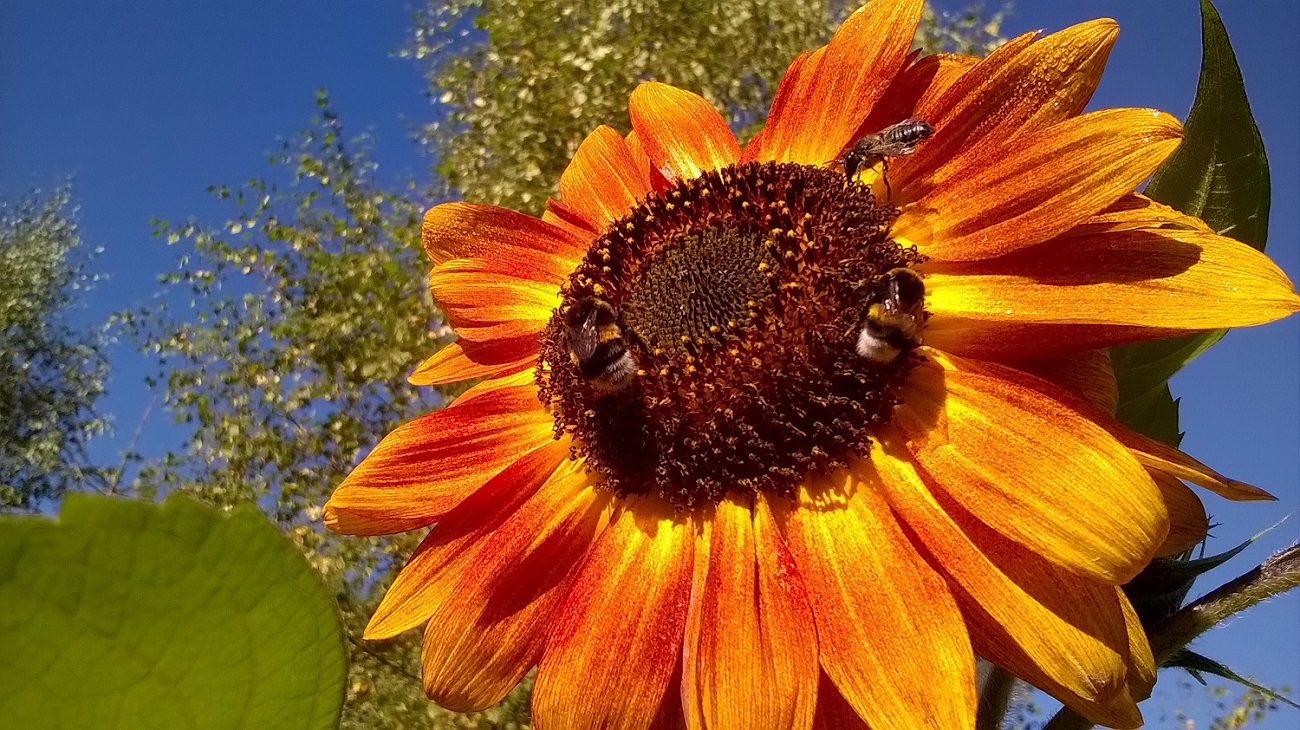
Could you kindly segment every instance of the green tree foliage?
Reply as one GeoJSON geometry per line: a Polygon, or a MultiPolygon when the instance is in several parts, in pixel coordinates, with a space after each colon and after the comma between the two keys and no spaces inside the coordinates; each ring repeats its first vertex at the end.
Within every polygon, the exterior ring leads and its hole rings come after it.
{"type": "Polygon", "coordinates": [[[412,388],[404,380],[413,365],[436,349],[436,338],[445,331],[425,287],[426,266],[419,244],[419,221],[426,202],[411,186],[385,190],[376,184],[367,138],[346,141],[341,124],[322,93],[313,125],[271,158],[272,178],[255,178],[236,189],[217,185],[210,192],[237,208],[232,218],[218,226],[157,223],[156,234],[170,243],[191,245],[176,271],[163,278],[171,307],[125,313],[121,321],[144,351],[158,354],[161,371],[158,382],[176,419],[193,430],[185,449],[144,464],[131,486],[137,494],[186,491],[222,508],[256,501],[287,531],[337,595],[354,655],[349,675],[349,727],[416,727],[428,723],[429,709],[418,684],[418,636],[380,646],[361,643],[360,635],[386,584],[385,577],[418,543],[412,534],[373,540],[342,539],[319,528],[320,507],[363,452],[396,424],[442,404],[442,394],[412,388]],[[384,723],[372,716],[372,705],[384,708],[384,723]]]}
{"type": "Polygon", "coordinates": [[[65,186],[46,194],[34,192],[15,203],[0,202],[0,511],[15,509],[30,510],[76,486],[104,486],[107,473],[91,466],[85,450],[89,441],[106,429],[106,420],[96,411],[96,402],[103,393],[108,367],[103,351],[105,342],[98,330],[77,328],[67,323],[67,316],[97,278],[87,272],[89,256],[79,237],[69,188],[65,186]]]}
{"type": "MultiPolygon", "coordinates": [[[[385,643],[360,639],[370,614],[420,535],[357,539],[334,537],[319,526],[320,506],[358,458],[396,424],[443,404],[450,393],[409,387],[404,377],[450,335],[426,291],[427,265],[418,242],[420,214],[452,189],[468,198],[538,211],[582,136],[600,123],[625,124],[627,94],[639,79],[652,77],[701,90],[742,127],[762,118],[784,66],[799,52],[823,43],[847,7],[822,2],[666,3],[631,0],[615,4],[533,0],[506,3],[431,2],[417,16],[408,54],[424,63],[444,120],[425,129],[420,141],[439,159],[440,179],[427,190],[410,183],[394,188],[377,182],[366,139],[349,142],[323,96],[315,125],[273,157],[273,181],[259,177],[236,189],[213,188],[237,210],[223,225],[159,223],[158,236],[190,248],[176,272],[164,278],[170,308],[125,314],[122,322],[144,350],[160,357],[159,385],[174,416],[193,431],[184,449],[144,464],[132,487],[139,493],[185,490],[221,507],[255,500],[285,528],[336,593],[352,653],[343,728],[507,728],[527,725],[527,681],[500,706],[484,713],[450,714],[427,702],[420,687],[417,631],[385,643]]],[[[997,23],[973,15],[941,20],[929,14],[921,37],[929,48],[985,49],[995,42],[997,23]]]]}
{"type": "MultiPolygon", "coordinates": [[[[599,124],[609,124],[627,132],[627,98],[636,84],[649,78],[694,90],[724,112],[734,129],[752,133],[765,116],[781,74],[796,55],[825,43],[836,26],[860,3],[819,0],[579,0],[452,0],[429,3],[416,18],[413,41],[404,53],[424,64],[432,98],[441,106],[441,118],[424,127],[424,139],[440,162],[439,171],[465,198],[538,214],[559,175],[583,138],[599,124]]],[[[926,52],[953,51],[982,55],[997,44],[1002,13],[987,15],[974,8],[953,16],[937,14],[927,6],[916,40],[926,52]]]]}

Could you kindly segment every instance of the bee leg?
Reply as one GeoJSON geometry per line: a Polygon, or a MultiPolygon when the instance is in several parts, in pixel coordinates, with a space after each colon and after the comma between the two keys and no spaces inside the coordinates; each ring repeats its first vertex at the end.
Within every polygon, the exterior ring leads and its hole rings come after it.
{"type": "Polygon", "coordinates": [[[886,188],[887,195],[886,200],[891,202],[892,198],[892,190],[888,178],[888,165],[889,167],[888,158],[881,161],[881,178],[886,188]]]}

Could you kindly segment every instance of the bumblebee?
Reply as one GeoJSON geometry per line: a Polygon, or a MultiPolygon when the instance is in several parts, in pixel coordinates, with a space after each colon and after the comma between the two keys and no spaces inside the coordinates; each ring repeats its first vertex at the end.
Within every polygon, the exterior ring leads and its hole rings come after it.
{"type": "MultiPolygon", "coordinates": [[[[853,182],[859,170],[884,162],[887,170],[888,158],[904,156],[912,154],[918,145],[935,133],[934,127],[928,123],[917,119],[908,119],[889,126],[876,133],[866,135],[859,139],[842,158],[842,162],[847,180],[853,182]]],[[[885,183],[888,192],[888,181],[886,176],[885,183]]]]}
{"type": "Polygon", "coordinates": [[[925,287],[919,275],[907,268],[898,268],[887,272],[875,288],[868,305],[859,322],[856,350],[861,357],[880,365],[892,364],[919,343],[919,336],[925,320],[924,303],[925,287]]]}
{"type": "Polygon", "coordinates": [[[564,315],[564,333],[571,360],[582,376],[603,392],[615,392],[628,384],[637,371],[638,367],[630,352],[618,323],[618,316],[611,305],[601,299],[585,298],[575,303],[564,315]]]}

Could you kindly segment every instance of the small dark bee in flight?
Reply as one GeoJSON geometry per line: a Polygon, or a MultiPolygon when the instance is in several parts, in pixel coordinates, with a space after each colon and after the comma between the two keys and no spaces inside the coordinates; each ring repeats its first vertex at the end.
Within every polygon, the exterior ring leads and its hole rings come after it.
{"type": "Polygon", "coordinates": [[[887,177],[888,158],[905,156],[913,153],[918,145],[935,133],[934,127],[928,123],[917,119],[908,119],[889,126],[876,133],[866,135],[859,139],[842,158],[845,173],[848,181],[853,181],[859,170],[884,162],[886,169],[882,173],[888,193],[892,196],[887,177]]]}
{"type": "Polygon", "coordinates": [[[581,375],[601,391],[614,392],[628,384],[639,368],[631,355],[617,321],[617,314],[611,305],[601,299],[585,298],[575,303],[564,316],[564,331],[571,359],[581,375]]]}
{"type": "Polygon", "coordinates": [[[859,325],[856,350],[861,357],[880,365],[889,365],[918,344],[925,317],[923,306],[925,290],[922,280],[915,272],[905,268],[897,268],[886,273],[882,281],[878,283],[859,325]]]}

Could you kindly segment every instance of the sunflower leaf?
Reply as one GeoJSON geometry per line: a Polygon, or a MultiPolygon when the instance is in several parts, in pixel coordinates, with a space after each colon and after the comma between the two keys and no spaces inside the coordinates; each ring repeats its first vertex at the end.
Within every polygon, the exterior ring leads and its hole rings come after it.
{"type": "Polygon", "coordinates": [[[1203,655],[1183,648],[1175,653],[1161,665],[1165,667],[1174,667],[1184,669],[1203,685],[1206,683],[1202,675],[1209,674],[1233,681],[1254,690],[1272,699],[1300,709],[1300,705],[1288,698],[1270,689],[1241,676],[1223,664],[1203,655]]]}
{"type": "MultiPolygon", "coordinates": [[[[1196,96],[1185,126],[1185,139],[1176,152],[1159,168],[1145,191],[1146,195],[1190,215],[1199,216],[1216,231],[1263,251],[1267,236],[1270,196],[1269,168],[1261,136],[1250,109],[1240,69],[1223,22],[1210,0],[1201,0],[1203,59],[1196,96]]],[[[1169,441],[1168,435],[1177,433],[1176,409],[1171,409],[1171,398],[1160,390],[1172,375],[1224,336],[1227,330],[1218,330],[1112,348],[1119,380],[1121,417],[1138,418],[1142,423],[1125,422],[1147,435],[1169,441]],[[1151,414],[1153,408],[1161,413],[1159,419],[1151,414]],[[1142,427],[1158,429],[1163,436],[1142,427]]]]}
{"type": "MultiPolygon", "coordinates": [[[[1122,395],[1117,410],[1117,416],[1123,423],[1145,435],[1176,447],[1182,442],[1183,434],[1179,428],[1179,399],[1173,399],[1168,383],[1164,382],[1140,396],[1124,399],[1122,395]]],[[[1114,358],[1117,375],[1124,372],[1123,360],[1120,356],[1114,358]]]]}
{"type": "Polygon", "coordinates": [[[346,668],[339,623],[333,601],[300,554],[252,504],[238,508],[228,517],[177,494],[160,505],[81,494],[68,495],[59,518],[0,516],[0,642],[5,651],[0,665],[0,726],[31,729],[80,727],[162,729],[329,728],[337,726],[346,668]]]}

